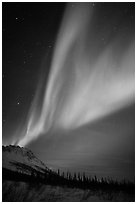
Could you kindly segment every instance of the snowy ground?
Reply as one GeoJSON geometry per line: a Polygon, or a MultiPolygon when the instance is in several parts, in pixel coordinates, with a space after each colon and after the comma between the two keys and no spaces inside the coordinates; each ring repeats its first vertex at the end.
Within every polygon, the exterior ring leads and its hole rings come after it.
{"type": "Polygon", "coordinates": [[[98,191],[85,190],[73,188],[55,186],[39,184],[37,184],[22,182],[9,181],[3,180],[2,187],[2,201],[13,202],[26,202],[24,201],[33,202],[51,202],[49,201],[56,202],[64,202],[82,202],[86,201],[90,202],[113,201],[125,202],[126,201],[134,201],[134,197],[132,194],[128,194],[118,191],[117,192],[107,191],[98,190],[98,191]]]}

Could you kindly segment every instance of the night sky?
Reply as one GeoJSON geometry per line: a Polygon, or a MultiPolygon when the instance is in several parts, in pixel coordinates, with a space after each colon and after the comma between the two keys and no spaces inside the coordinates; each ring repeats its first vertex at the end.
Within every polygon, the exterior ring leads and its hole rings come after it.
{"type": "Polygon", "coordinates": [[[2,111],[3,145],[16,144],[28,147],[51,168],[73,171],[84,171],[88,174],[100,176],[109,176],[113,178],[134,180],[134,156],[135,118],[134,81],[134,58],[135,24],[135,7],[134,3],[71,3],[67,4],[65,3],[2,3],[2,95],[2,111]]]}
{"type": "Polygon", "coordinates": [[[37,85],[41,72],[43,65],[47,76],[50,68],[49,65],[44,66],[45,58],[50,63],[51,54],[52,54],[55,43],[56,36],[63,13],[65,5],[60,3],[54,4],[50,3],[46,4],[40,3],[3,3],[3,17],[2,19],[3,23],[2,27],[3,35],[3,73],[2,71],[3,84],[3,136],[10,137],[8,131],[14,131],[16,125],[24,120],[29,109],[32,101],[34,97],[37,85]]]}

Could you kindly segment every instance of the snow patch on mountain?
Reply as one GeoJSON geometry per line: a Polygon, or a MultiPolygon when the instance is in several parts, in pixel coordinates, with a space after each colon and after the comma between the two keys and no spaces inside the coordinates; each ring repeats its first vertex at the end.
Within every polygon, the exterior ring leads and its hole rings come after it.
{"type": "Polygon", "coordinates": [[[2,149],[2,167],[9,170],[21,172],[23,171],[23,172],[28,174],[33,169],[42,173],[45,173],[43,172],[48,171],[48,169],[45,164],[34,155],[31,150],[30,150],[26,148],[17,146],[10,145],[8,146],[3,146],[2,149]]]}

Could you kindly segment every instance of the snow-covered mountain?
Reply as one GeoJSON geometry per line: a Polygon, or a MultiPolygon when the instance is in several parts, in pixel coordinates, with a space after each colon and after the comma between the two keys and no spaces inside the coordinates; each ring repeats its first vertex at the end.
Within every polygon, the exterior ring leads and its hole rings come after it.
{"type": "Polygon", "coordinates": [[[11,170],[12,171],[26,174],[31,175],[33,170],[34,171],[35,171],[43,173],[48,172],[49,170],[44,163],[35,156],[32,152],[32,151],[26,148],[17,146],[10,145],[8,146],[3,146],[2,149],[2,165],[3,169],[11,170]]]}
{"type": "Polygon", "coordinates": [[[134,192],[135,188],[134,184],[126,183],[122,184],[110,180],[110,183],[104,180],[101,182],[98,181],[96,177],[89,180],[85,175],[79,178],[70,174],[66,177],[62,174],[60,174],[60,171],[56,172],[52,171],[46,167],[46,165],[37,158],[29,149],[11,145],[9,146],[2,146],[3,155],[2,153],[3,160],[2,165],[2,192],[3,202],[27,202],[34,201],[38,202],[63,201],[69,202],[71,198],[73,202],[74,201],[79,201],[78,197],[81,198],[80,201],[109,201],[113,201],[112,198],[117,198],[116,201],[121,201],[121,198],[123,202],[130,201],[134,201],[134,192]],[[97,197],[97,190],[100,193],[97,197]],[[121,192],[123,192],[122,197],[121,196],[121,192]],[[88,196],[91,198],[87,200],[88,196]],[[110,191],[108,194],[108,189],[110,191]],[[112,196],[107,196],[110,194],[112,196]],[[92,193],[95,192],[95,195],[92,193]],[[91,194],[88,193],[91,192],[91,194]]]}

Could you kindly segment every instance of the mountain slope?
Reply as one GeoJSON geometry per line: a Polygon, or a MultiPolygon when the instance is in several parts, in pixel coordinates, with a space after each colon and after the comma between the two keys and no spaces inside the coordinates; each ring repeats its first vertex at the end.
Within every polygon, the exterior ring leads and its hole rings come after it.
{"type": "Polygon", "coordinates": [[[3,169],[11,170],[17,172],[29,175],[31,175],[33,170],[41,173],[45,173],[45,171],[49,171],[49,170],[44,163],[37,158],[32,152],[32,151],[26,148],[21,147],[17,146],[9,145],[11,146],[3,146],[2,149],[3,154],[2,155],[2,165],[3,169]]]}
{"type": "Polygon", "coordinates": [[[3,202],[12,202],[33,201],[37,202],[42,201],[66,201],[64,202],[73,201],[134,201],[135,193],[135,188],[134,184],[130,183],[119,183],[111,180],[109,181],[102,179],[101,183],[96,177],[90,179],[84,175],[75,175],[77,174],[71,175],[68,171],[65,177],[64,171],[61,175],[60,171],[57,173],[48,169],[46,165],[37,158],[30,150],[26,148],[22,148],[18,146],[13,146],[9,145],[11,146],[2,147],[3,154],[2,155],[2,196],[3,202]]]}

